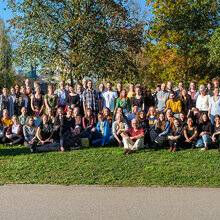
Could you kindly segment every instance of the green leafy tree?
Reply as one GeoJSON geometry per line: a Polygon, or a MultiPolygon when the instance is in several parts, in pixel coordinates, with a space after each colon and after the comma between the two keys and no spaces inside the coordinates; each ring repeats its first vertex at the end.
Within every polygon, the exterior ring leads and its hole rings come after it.
{"type": "Polygon", "coordinates": [[[117,58],[123,54],[125,50],[133,48],[139,49],[141,45],[143,32],[139,31],[134,31],[135,24],[133,22],[130,12],[129,4],[122,0],[108,0],[104,1],[100,0],[61,0],[57,1],[49,0],[22,0],[24,1],[8,0],[8,7],[13,9],[18,14],[10,22],[16,31],[18,41],[18,46],[15,51],[16,62],[20,65],[30,66],[32,64],[39,65],[41,70],[54,73],[57,70],[66,77],[73,76],[78,79],[80,79],[85,76],[100,77],[106,77],[108,73],[107,69],[114,63],[117,58]]]}
{"type": "Polygon", "coordinates": [[[12,67],[12,53],[11,42],[5,27],[4,21],[1,18],[0,20],[0,88],[4,87],[2,86],[6,86],[8,87],[12,85],[13,85],[15,78],[15,74],[12,67]]]}
{"type": "Polygon", "coordinates": [[[192,79],[203,82],[215,76],[219,73],[212,65],[208,65],[209,55],[209,50],[207,46],[212,35],[218,26],[219,18],[219,5],[217,0],[175,0],[170,1],[166,0],[148,0],[146,1],[152,8],[153,17],[149,24],[149,28],[146,35],[148,40],[152,42],[146,46],[146,56],[151,59],[150,68],[151,73],[155,76],[155,81],[158,77],[161,81],[166,80],[183,80],[186,82],[192,79]]]}

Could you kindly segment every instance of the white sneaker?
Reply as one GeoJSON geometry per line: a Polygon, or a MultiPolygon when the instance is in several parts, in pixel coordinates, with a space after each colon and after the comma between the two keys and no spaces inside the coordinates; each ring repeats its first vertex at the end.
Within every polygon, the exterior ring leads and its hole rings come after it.
{"type": "Polygon", "coordinates": [[[205,147],[201,148],[201,150],[208,150],[206,149],[208,148],[205,147]]]}

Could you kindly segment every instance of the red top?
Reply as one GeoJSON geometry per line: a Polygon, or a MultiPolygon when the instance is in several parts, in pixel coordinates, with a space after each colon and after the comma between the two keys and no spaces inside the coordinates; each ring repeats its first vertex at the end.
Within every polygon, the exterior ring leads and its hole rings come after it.
{"type": "MultiPolygon", "coordinates": [[[[144,131],[141,127],[141,129],[137,129],[136,133],[134,130],[134,128],[130,129],[124,132],[130,137],[133,137],[141,134],[145,132],[144,131]]],[[[134,143],[136,140],[137,139],[133,139],[134,143]]]]}

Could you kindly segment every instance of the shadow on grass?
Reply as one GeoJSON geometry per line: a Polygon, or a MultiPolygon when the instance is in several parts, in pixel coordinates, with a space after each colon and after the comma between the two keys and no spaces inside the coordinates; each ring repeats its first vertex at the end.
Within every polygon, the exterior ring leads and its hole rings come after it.
{"type": "Polygon", "coordinates": [[[0,156],[12,156],[25,155],[30,154],[30,150],[27,148],[18,148],[15,147],[11,148],[6,148],[0,149],[0,156]]]}

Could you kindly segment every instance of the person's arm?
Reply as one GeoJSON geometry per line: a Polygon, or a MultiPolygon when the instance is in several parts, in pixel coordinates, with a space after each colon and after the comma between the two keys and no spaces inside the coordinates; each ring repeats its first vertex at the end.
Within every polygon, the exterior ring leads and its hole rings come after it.
{"type": "Polygon", "coordinates": [[[2,125],[2,129],[0,134],[0,138],[4,137],[5,132],[5,128],[3,124],[2,125]]]}
{"type": "Polygon", "coordinates": [[[196,128],[195,131],[195,132],[192,137],[189,138],[190,141],[193,139],[198,136],[198,132],[196,128]]]}
{"type": "Polygon", "coordinates": [[[142,110],[146,111],[145,110],[145,104],[144,97],[142,95],[142,99],[143,103],[142,106],[142,110]]]}
{"type": "Polygon", "coordinates": [[[23,125],[23,130],[24,138],[27,142],[28,139],[28,133],[26,129],[26,124],[24,127],[23,125]]]}
{"type": "Polygon", "coordinates": [[[161,133],[160,132],[160,136],[165,136],[169,133],[170,129],[170,125],[169,121],[167,121],[165,127],[165,131],[161,133]]]}
{"type": "Polygon", "coordinates": [[[44,140],[43,142],[41,135],[41,130],[39,126],[37,129],[36,136],[39,141],[43,144],[44,144],[44,140]]]}
{"type": "Polygon", "coordinates": [[[51,127],[51,133],[49,137],[47,137],[49,138],[44,141],[46,142],[53,142],[53,138],[52,140],[53,134],[53,129],[51,127]]]}
{"type": "Polygon", "coordinates": [[[178,112],[179,114],[182,110],[182,104],[180,100],[179,99],[177,104],[178,112]]]}
{"type": "Polygon", "coordinates": [[[59,106],[59,97],[57,96],[55,109],[56,108],[60,107],[59,106]]]}
{"type": "Polygon", "coordinates": [[[48,104],[46,96],[47,98],[46,94],[44,98],[45,105],[48,110],[50,109],[50,106],[48,104]]]}
{"type": "Polygon", "coordinates": [[[188,138],[189,140],[186,129],[184,129],[184,136],[187,142],[188,138]]]}
{"type": "Polygon", "coordinates": [[[140,134],[132,137],[131,139],[137,139],[135,140],[140,139],[144,137],[144,132],[143,132],[140,134]]]}
{"type": "Polygon", "coordinates": [[[44,96],[42,96],[42,105],[40,111],[40,113],[42,113],[44,108],[44,102],[45,104],[44,100],[44,96]]]}
{"type": "Polygon", "coordinates": [[[31,107],[32,111],[35,111],[34,104],[33,103],[34,95],[32,95],[31,98],[31,107]]]}

